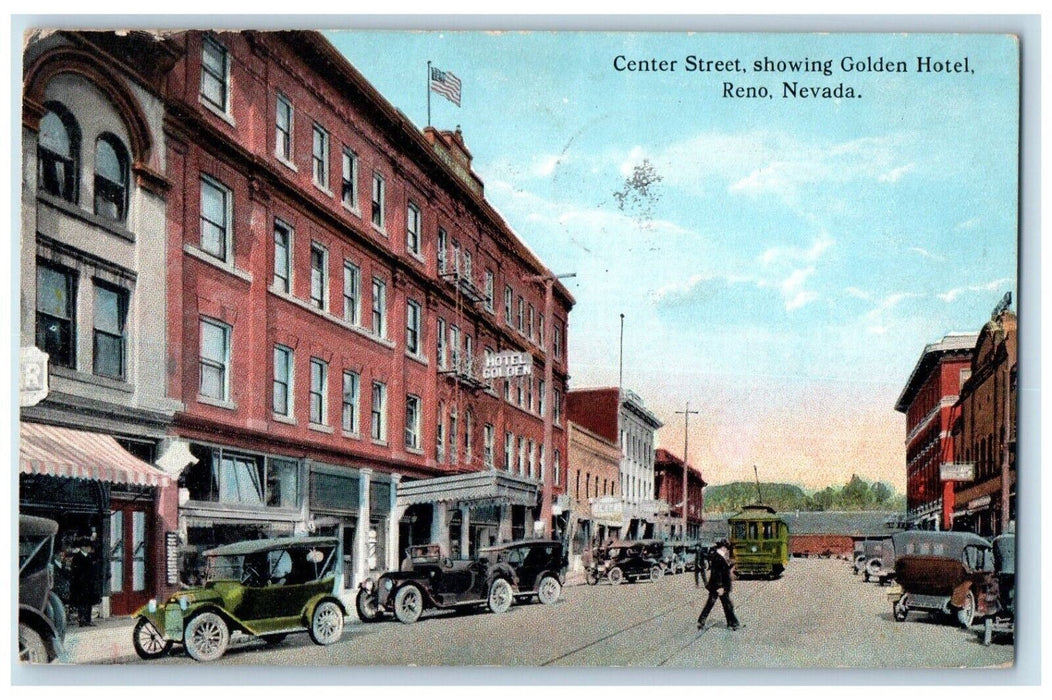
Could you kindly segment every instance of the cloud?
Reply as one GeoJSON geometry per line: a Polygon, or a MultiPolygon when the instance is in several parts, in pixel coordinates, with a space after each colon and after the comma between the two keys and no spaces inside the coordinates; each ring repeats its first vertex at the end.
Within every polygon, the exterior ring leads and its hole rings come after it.
{"type": "Polygon", "coordinates": [[[1014,280],[1010,278],[1002,278],[985,284],[954,288],[942,293],[935,295],[941,300],[947,303],[951,303],[963,294],[970,292],[979,292],[1000,291],[1006,286],[1014,284],[1014,280]]]}
{"type": "Polygon", "coordinates": [[[916,166],[914,162],[895,168],[878,176],[878,181],[886,183],[896,183],[906,174],[914,170],[916,166]]]}
{"type": "Polygon", "coordinates": [[[759,257],[760,262],[771,264],[780,261],[811,262],[817,261],[834,243],[833,239],[827,235],[815,238],[810,248],[805,249],[789,246],[777,246],[766,249],[759,257]]]}
{"type": "Polygon", "coordinates": [[[566,161],[568,157],[564,154],[562,155],[552,154],[545,154],[534,157],[530,171],[532,175],[539,177],[547,177],[551,175],[557,166],[566,161]]]}
{"type": "Polygon", "coordinates": [[[909,250],[916,253],[922,257],[933,260],[939,262],[944,262],[945,258],[939,255],[937,255],[919,247],[910,247],[909,250]]]}
{"type": "Polygon", "coordinates": [[[869,293],[856,287],[851,286],[844,289],[845,294],[854,298],[865,300],[870,300],[873,296],[869,293]]]}
{"type": "Polygon", "coordinates": [[[982,221],[980,217],[974,217],[961,222],[960,222],[955,226],[955,230],[968,230],[976,228],[982,221]]]}

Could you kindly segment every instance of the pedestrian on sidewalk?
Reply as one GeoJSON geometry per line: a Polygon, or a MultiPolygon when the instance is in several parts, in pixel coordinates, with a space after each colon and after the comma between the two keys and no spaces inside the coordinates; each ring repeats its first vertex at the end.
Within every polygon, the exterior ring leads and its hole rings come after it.
{"type": "Polygon", "coordinates": [[[698,619],[697,628],[703,630],[708,616],[718,597],[722,605],[726,619],[728,629],[737,630],[742,627],[735,614],[732,602],[729,595],[732,584],[730,554],[730,544],[725,538],[719,540],[716,544],[716,550],[711,558],[709,578],[707,584],[707,588],[709,592],[707,601],[698,619]]]}
{"type": "Polygon", "coordinates": [[[707,573],[707,560],[709,555],[708,548],[699,543],[695,546],[694,555],[694,575],[696,588],[703,584],[707,584],[708,580],[707,573]]]}
{"type": "Polygon", "coordinates": [[[84,539],[73,553],[70,565],[70,602],[77,612],[79,626],[92,626],[92,606],[100,601],[98,578],[94,561],[92,544],[90,540],[84,539]]]}

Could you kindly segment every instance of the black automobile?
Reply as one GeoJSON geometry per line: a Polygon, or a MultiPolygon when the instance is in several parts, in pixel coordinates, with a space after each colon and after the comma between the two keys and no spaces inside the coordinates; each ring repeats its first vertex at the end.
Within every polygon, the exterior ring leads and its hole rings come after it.
{"type": "Polygon", "coordinates": [[[636,541],[613,542],[601,550],[596,565],[587,572],[587,582],[594,585],[604,578],[614,585],[618,585],[627,580],[632,581],[644,580],[657,581],[663,576],[664,571],[660,560],[664,546],[660,540],[639,540],[636,541]]]}
{"type": "Polygon", "coordinates": [[[442,554],[438,544],[409,547],[407,559],[400,571],[387,572],[375,580],[367,579],[360,584],[356,600],[357,611],[362,622],[376,622],[389,613],[405,624],[415,623],[426,609],[453,609],[486,605],[493,613],[503,613],[509,609],[515,597],[515,571],[507,562],[491,562],[485,558],[454,560],[442,554]]]}
{"type": "Polygon", "coordinates": [[[65,608],[53,590],[54,578],[52,559],[54,541],[59,525],[53,520],[21,514],[19,522],[19,660],[28,663],[49,663],[65,655],[63,646],[66,630],[66,619],[65,608]]]}
{"type": "Polygon", "coordinates": [[[524,599],[535,596],[542,604],[552,604],[558,601],[565,578],[568,561],[561,542],[552,540],[520,540],[480,549],[477,558],[491,564],[499,564],[511,567],[514,573],[513,587],[516,599],[524,599]]]}
{"type": "Polygon", "coordinates": [[[1015,534],[1007,533],[993,539],[992,543],[994,556],[994,570],[979,598],[979,613],[984,615],[984,623],[981,638],[984,645],[990,645],[996,635],[1014,636],[1015,598],[1015,534]]]}

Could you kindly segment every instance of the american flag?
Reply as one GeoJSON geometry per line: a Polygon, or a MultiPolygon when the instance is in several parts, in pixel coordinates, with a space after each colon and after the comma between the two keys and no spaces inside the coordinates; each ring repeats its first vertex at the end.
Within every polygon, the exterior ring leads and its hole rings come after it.
{"type": "Polygon", "coordinates": [[[459,107],[461,96],[461,81],[453,73],[432,67],[430,79],[430,89],[448,99],[459,107]]]}

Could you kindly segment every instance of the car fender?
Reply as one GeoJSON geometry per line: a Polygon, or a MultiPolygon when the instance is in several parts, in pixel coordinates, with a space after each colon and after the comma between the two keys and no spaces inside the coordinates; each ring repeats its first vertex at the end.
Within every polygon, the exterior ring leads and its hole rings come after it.
{"type": "MultiPolygon", "coordinates": [[[[211,602],[207,602],[197,605],[192,604],[183,613],[182,617],[183,621],[183,630],[185,631],[187,621],[199,614],[203,612],[211,612],[222,618],[227,624],[231,632],[238,631],[254,635],[257,634],[220,606],[211,602]]],[[[164,620],[162,616],[162,625],[164,620]]]]}
{"type": "Polygon", "coordinates": [[[400,581],[396,581],[386,599],[389,611],[393,611],[394,601],[398,591],[408,586],[416,587],[421,593],[426,608],[445,607],[432,595],[431,586],[424,583],[416,579],[407,579],[400,581]]]}
{"type": "Polygon", "coordinates": [[[340,599],[328,592],[324,592],[316,595],[309,599],[303,610],[302,621],[305,627],[309,627],[316,608],[320,603],[327,601],[332,601],[338,606],[344,616],[348,614],[346,608],[340,599]]]}
{"type": "Polygon", "coordinates": [[[59,659],[64,656],[65,652],[59,633],[52,621],[39,611],[31,607],[19,604],[19,624],[24,624],[36,631],[44,641],[48,648],[49,659],[59,659]]]}
{"type": "Polygon", "coordinates": [[[486,588],[488,593],[489,588],[496,579],[506,579],[512,586],[514,591],[518,591],[518,578],[513,570],[510,566],[503,564],[498,564],[489,571],[487,577],[487,583],[486,588]]]}
{"type": "Polygon", "coordinates": [[[964,604],[968,592],[973,588],[974,582],[969,580],[961,583],[956,587],[955,587],[951,596],[950,603],[953,607],[961,608],[964,604]]]}

